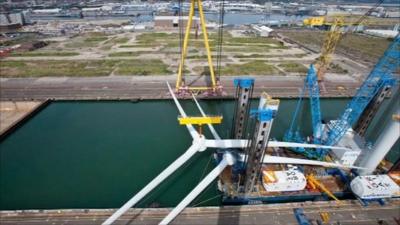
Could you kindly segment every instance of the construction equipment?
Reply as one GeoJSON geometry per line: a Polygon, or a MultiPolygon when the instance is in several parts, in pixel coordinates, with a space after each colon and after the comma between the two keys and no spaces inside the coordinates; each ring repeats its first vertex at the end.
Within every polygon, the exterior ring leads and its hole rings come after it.
{"type": "MultiPolygon", "coordinates": [[[[311,64],[306,77],[301,95],[294,114],[291,124],[291,126],[285,135],[284,140],[287,141],[304,142],[304,138],[301,136],[299,131],[294,131],[294,128],[301,105],[303,96],[307,89],[309,95],[311,116],[312,116],[312,126],[313,130],[312,143],[317,144],[321,144],[321,140],[323,129],[321,112],[320,107],[320,93],[316,73],[313,65],[311,64]]],[[[304,155],[308,158],[312,158],[321,159],[325,154],[327,150],[319,149],[315,149],[295,148],[291,150],[304,155]]]]}
{"type": "MultiPolygon", "coordinates": [[[[132,207],[134,206],[172,174],[190,160],[196,153],[205,151],[209,148],[219,149],[222,154],[221,160],[218,164],[178,205],[170,214],[161,221],[160,224],[167,224],[170,222],[201,193],[207,188],[209,184],[225,170],[229,166],[233,166],[237,163],[243,163],[247,156],[245,155],[240,156],[232,153],[231,149],[244,149],[249,146],[249,143],[257,143],[244,139],[207,139],[196,131],[190,123],[186,125],[190,135],[193,139],[192,145],[179,157],[167,167],[131,198],[121,207],[112,214],[108,219],[101,224],[105,225],[109,225],[113,223],[122,215],[132,207]]],[[[253,156],[248,155],[248,159],[255,159],[247,162],[253,162],[253,168],[261,166],[261,163],[274,164],[294,164],[311,165],[328,167],[351,168],[360,168],[352,166],[346,166],[336,163],[325,162],[286,157],[281,157],[264,154],[266,147],[301,147],[314,148],[343,149],[343,147],[326,146],[305,144],[301,143],[292,143],[272,141],[263,142],[268,145],[257,146],[257,151],[247,152],[253,156]]],[[[271,99],[268,95],[263,95],[260,101],[260,107],[254,114],[261,122],[266,121],[261,128],[264,129],[264,124],[268,127],[267,123],[272,126],[272,120],[268,121],[268,117],[274,117],[280,101],[271,99]]],[[[169,84],[167,83],[169,91],[176,105],[181,117],[188,117],[169,84]]],[[[262,140],[268,140],[270,128],[261,131],[257,137],[263,136],[262,140]]],[[[199,104],[196,104],[201,113],[205,115],[199,104]]],[[[250,177],[258,178],[257,175],[251,175],[250,177]]],[[[247,180],[253,181],[251,178],[247,180]]],[[[213,125],[209,124],[210,128],[213,125]]]]}
{"type": "Polygon", "coordinates": [[[308,219],[304,213],[304,210],[301,208],[295,208],[293,209],[294,213],[294,214],[299,225],[310,225],[312,224],[310,220],[308,219]]]}
{"type": "Polygon", "coordinates": [[[185,117],[179,116],[178,119],[180,125],[190,125],[188,124],[194,125],[198,125],[199,127],[199,134],[202,135],[202,125],[209,124],[220,124],[222,121],[223,116],[210,116],[192,117],[185,117]]]}
{"type": "Polygon", "coordinates": [[[315,26],[323,26],[325,23],[325,18],[324,16],[320,16],[318,17],[310,17],[303,20],[303,25],[308,26],[314,27],[315,26]]]}
{"type": "Polygon", "coordinates": [[[319,181],[316,178],[313,174],[309,174],[311,175],[307,175],[307,179],[308,183],[312,189],[318,189],[326,194],[333,199],[338,203],[341,204],[341,201],[327,188],[319,181]]]}
{"type": "Polygon", "coordinates": [[[339,27],[343,26],[344,22],[344,21],[343,17],[336,17],[330,28],[330,31],[326,34],[322,48],[321,54],[316,63],[317,67],[317,71],[318,81],[322,81],[323,80],[323,76],[328,68],[330,63],[332,59],[332,55],[336,48],[337,44],[338,44],[342,34],[339,27]]]}
{"type": "Polygon", "coordinates": [[[307,75],[306,80],[307,88],[309,95],[311,111],[312,120],[313,134],[313,143],[315,144],[319,144],[321,143],[322,129],[323,128],[322,123],[322,119],[320,107],[320,93],[316,74],[313,65],[310,65],[310,68],[307,75]]]}
{"type": "Polygon", "coordinates": [[[200,0],[191,0],[191,4],[185,34],[181,55],[181,59],[178,70],[178,74],[176,84],[176,92],[180,93],[184,92],[193,91],[209,91],[216,92],[222,88],[217,82],[214,71],[213,63],[209,44],[208,35],[205,22],[205,18],[203,10],[202,1],[200,0]],[[187,55],[189,38],[190,38],[190,33],[192,25],[193,18],[195,14],[196,3],[201,22],[201,26],[202,30],[205,47],[206,50],[210,76],[210,82],[211,82],[210,86],[189,86],[185,84],[185,80],[183,76],[185,59],[187,55]]]}
{"type": "Polygon", "coordinates": [[[385,52],[373,69],[367,78],[358,90],[352,100],[347,106],[345,110],[339,119],[329,123],[323,137],[322,143],[328,145],[336,145],[348,130],[360,117],[364,110],[381,89],[386,86],[394,86],[395,80],[392,75],[399,66],[400,58],[400,38],[398,34],[392,43],[385,52]]]}
{"type": "Polygon", "coordinates": [[[332,55],[334,52],[339,42],[343,37],[347,33],[342,33],[341,27],[354,25],[358,26],[365,23],[367,16],[383,3],[383,0],[379,0],[376,5],[372,7],[362,16],[358,20],[354,22],[349,21],[345,23],[345,16],[341,15],[337,15],[337,16],[333,18],[333,22],[329,21],[327,17],[314,17],[306,19],[302,22],[306,25],[315,26],[321,26],[325,25],[330,26],[330,31],[326,34],[322,48],[320,57],[316,61],[318,81],[323,82],[323,77],[329,66],[331,62],[332,55]]]}
{"type": "Polygon", "coordinates": [[[240,139],[244,138],[245,130],[247,125],[247,121],[250,109],[250,101],[252,97],[253,90],[254,84],[254,79],[250,78],[238,78],[234,80],[234,85],[236,88],[236,92],[235,97],[237,100],[235,104],[233,121],[232,123],[233,127],[231,133],[232,131],[232,138],[236,139],[240,139]]]}
{"type": "Polygon", "coordinates": [[[244,162],[245,167],[245,171],[244,192],[247,193],[253,192],[254,187],[256,186],[260,177],[261,170],[261,166],[265,153],[268,144],[270,131],[279,106],[279,100],[272,99],[267,93],[263,93],[261,97],[258,109],[252,111],[251,113],[255,123],[253,135],[246,150],[247,156],[244,162]]]}
{"type": "Polygon", "coordinates": [[[328,223],[330,219],[330,216],[328,212],[320,212],[320,216],[322,220],[323,223],[328,223]]]}

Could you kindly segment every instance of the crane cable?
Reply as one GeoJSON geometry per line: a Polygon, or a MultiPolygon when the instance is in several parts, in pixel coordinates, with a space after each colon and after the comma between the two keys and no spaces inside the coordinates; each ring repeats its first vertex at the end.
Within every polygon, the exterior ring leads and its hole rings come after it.
{"type": "MultiPolygon", "coordinates": [[[[182,0],[178,0],[178,19],[179,39],[179,40],[180,57],[179,58],[181,59],[183,54],[182,49],[183,51],[183,32],[182,15],[182,0]]],[[[184,65],[182,65],[182,68],[184,68],[184,65]]]]}
{"type": "Polygon", "coordinates": [[[225,1],[223,0],[220,3],[220,11],[218,25],[218,30],[217,49],[217,77],[218,81],[220,80],[221,72],[221,65],[222,51],[223,33],[224,15],[225,11],[224,9],[225,5],[225,1]]]}

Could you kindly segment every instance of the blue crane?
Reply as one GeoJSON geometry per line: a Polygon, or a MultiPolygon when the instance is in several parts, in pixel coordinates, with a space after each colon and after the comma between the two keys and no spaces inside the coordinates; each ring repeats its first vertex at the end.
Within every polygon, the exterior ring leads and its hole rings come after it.
{"type": "MultiPolygon", "coordinates": [[[[300,134],[299,130],[294,131],[294,127],[299,113],[305,91],[308,90],[310,100],[311,114],[312,118],[313,138],[313,144],[321,144],[322,130],[322,124],[319,95],[320,94],[319,89],[316,72],[314,66],[311,64],[306,77],[303,88],[301,92],[299,100],[297,104],[295,112],[289,130],[285,134],[284,139],[285,141],[304,142],[304,138],[300,134]]],[[[324,151],[321,149],[307,149],[298,147],[291,150],[304,155],[308,158],[315,158],[320,159],[324,155],[324,151]]]]}
{"type": "MultiPolygon", "coordinates": [[[[309,97],[311,110],[312,123],[313,133],[313,138],[312,142],[315,144],[321,144],[321,141],[323,129],[321,112],[320,107],[320,93],[318,81],[316,72],[313,65],[311,64],[305,81],[307,86],[307,89],[309,93],[309,97]]],[[[312,151],[313,158],[321,159],[326,153],[326,151],[322,149],[312,149],[308,151],[312,151]]]]}
{"type": "Polygon", "coordinates": [[[367,78],[358,90],[352,100],[347,106],[345,110],[338,120],[332,121],[328,124],[328,128],[324,135],[322,142],[323,144],[332,146],[337,144],[341,139],[349,128],[356,122],[369,103],[376,95],[382,87],[389,85],[394,85],[395,81],[392,75],[399,66],[400,58],[400,38],[398,34],[394,39],[394,40],[385,52],[373,69],[367,78]]]}
{"type": "Polygon", "coordinates": [[[306,83],[309,94],[310,103],[312,120],[313,136],[313,143],[316,144],[321,144],[322,130],[322,123],[320,105],[320,94],[319,87],[317,79],[317,76],[313,65],[311,63],[306,79],[306,83]]]}

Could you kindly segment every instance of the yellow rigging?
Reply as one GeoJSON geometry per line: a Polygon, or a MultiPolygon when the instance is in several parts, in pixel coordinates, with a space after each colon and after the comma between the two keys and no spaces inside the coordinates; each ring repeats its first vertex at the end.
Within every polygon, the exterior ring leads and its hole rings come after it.
{"type": "Polygon", "coordinates": [[[217,88],[217,84],[213,66],[210,47],[209,46],[208,36],[205,22],[205,18],[203,10],[202,1],[200,0],[191,0],[191,7],[190,7],[188,20],[185,33],[182,52],[181,55],[181,59],[178,71],[178,75],[176,83],[176,91],[180,92],[179,91],[183,89],[190,90],[195,90],[199,91],[210,90],[215,91],[217,88]],[[199,16],[200,16],[201,25],[203,36],[206,52],[207,50],[207,57],[210,74],[211,86],[203,86],[189,87],[185,86],[183,76],[184,67],[185,59],[187,55],[188,45],[192,23],[194,15],[196,4],[197,4],[199,16]]]}

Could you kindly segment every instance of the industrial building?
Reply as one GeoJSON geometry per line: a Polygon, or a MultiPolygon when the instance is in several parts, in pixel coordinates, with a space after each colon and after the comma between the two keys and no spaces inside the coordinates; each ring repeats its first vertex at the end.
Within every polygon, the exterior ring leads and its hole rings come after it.
{"type": "MultiPolygon", "coordinates": [[[[186,27],[187,26],[188,18],[187,16],[181,16],[183,17],[175,16],[155,16],[154,19],[154,26],[156,29],[159,28],[165,29],[165,28],[169,29],[173,28],[177,28],[180,26],[186,27]]],[[[200,26],[200,21],[198,17],[194,17],[196,18],[193,18],[192,28],[195,28],[200,26]]]]}

